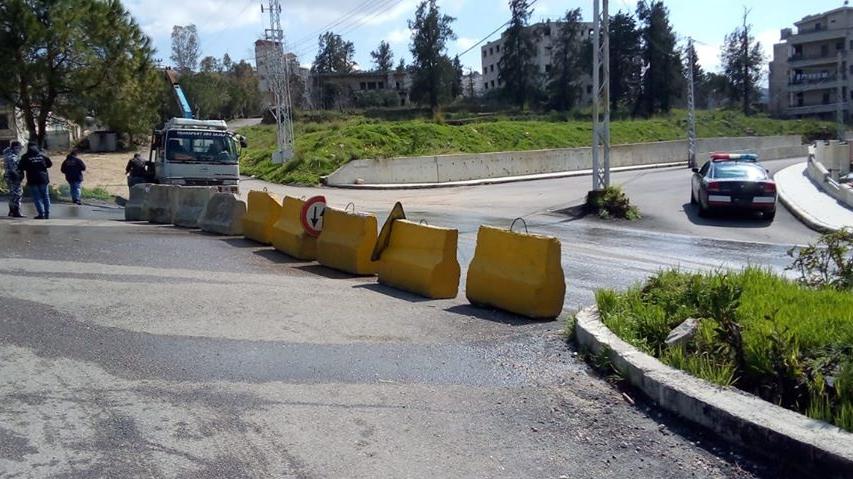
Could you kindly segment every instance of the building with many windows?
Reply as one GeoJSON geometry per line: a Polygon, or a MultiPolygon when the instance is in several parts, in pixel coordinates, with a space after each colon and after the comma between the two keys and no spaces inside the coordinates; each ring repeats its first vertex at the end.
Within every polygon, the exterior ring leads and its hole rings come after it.
{"type": "Polygon", "coordinates": [[[769,111],[776,116],[791,118],[815,117],[825,119],[835,119],[838,106],[842,109],[845,119],[849,117],[850,106],[853,101],[853,54],[853,7],[846,6],[822,13],[808,16],[795,23],[795,29],[786,28],[781,31],[781,41],[773,46],[773,58],[769,67],[769,111]]]}
{"type": "MultiPolygon", "coordinates": [[[[538,67],[543,86],[551,70],[554,45],[554,38],[558,35],[561,22],[547,21],[531,25],[527,27],[534,34],[536,46],[536,54],[534,62],[538,67]]],[[[484,93],[501,88],[500,73],[500,63],[506,39],[505,31],[498,40],[488,43],[481,47],[482,79],[484,93]]],[[[590,75],[585,75],[581,80],[582,88],[581,104],[591,104],[592,84],[590,75]]],[[[582,32],[578,39],[579,42],[584,42],[591,38],[592,22],[583,22],[582,27],[582,32]]]]}

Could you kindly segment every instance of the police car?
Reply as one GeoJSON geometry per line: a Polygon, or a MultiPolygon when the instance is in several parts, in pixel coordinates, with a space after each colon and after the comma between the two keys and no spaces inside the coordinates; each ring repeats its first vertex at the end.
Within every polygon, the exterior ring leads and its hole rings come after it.
{"type": "Polygon", "coordinates": [[[764,218],[772,221],[775,216],[777,199],[776,185],[769,173],[759,162],[756,154],[712,153],[710,160],[700,168],[693,168],[691,191],[691,204],[698,205],[700,216],[707,216],[709,212],[721,210],[741,210],[760,211],[764,218]]]}

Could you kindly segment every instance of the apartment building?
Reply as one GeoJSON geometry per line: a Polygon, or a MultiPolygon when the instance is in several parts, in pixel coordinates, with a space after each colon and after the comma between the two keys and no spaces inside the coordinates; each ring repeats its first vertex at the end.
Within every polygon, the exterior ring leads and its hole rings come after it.
{"type": "Polygon", "coordinates": [[[781,39],[773,48],[773,58],[769,67],[770,112],[778,117],[799,118],[810,117],[830,120],[836,118],[836,111],[840,105],[846,121],[849,116],[850,107],[853,102],[853,26],[853,7],[846,6],[822,13],[805,17],[794,24],[796,29],[786,28],[781,31],[781,39]]]}
{"type": "MultiPolygon", "coordinates": [[[[282,48],[280,43],[268,40],[257,40],[255,43],[255,60],[259,91],[264,95],[264,102],[269,105],[275,104],[272,81],[273,69],[273,61],[281,52],[282,48]]],[[[310,87],[309,69],[300,66],[298,58],[292,53],[289,52],[284,54],[286,64],[290,73],[299,76],[305,86],[304,98],[300,99],[293,98],[292,100],[296,106],[310,101],[310,92],[308,91],[310,87]]]]}
{"type": "MultiPolygon", "coordinates": [[[[531,25],[527,27],[534,35],[536,46],[536,54],[534,62],[539,69],[541,79],[544,84],[551,70],[553,58],[554,40],[558,34],[561,26],[560,22],[547,21],[531,25]]],[[[498,40],[488,43],[481,47],[482,79],[484,93],[503,87],[500,79],[500,64],[506,39],[505,31],[498,40]]],[[[591,104],[592,94],[592,81],[588,74],[581,79],[582,89],[581,105],[591,104]]],[[[592,22],[583,22],[582,31],[577,41],[584,42],[592,36],[592,22]]]]}

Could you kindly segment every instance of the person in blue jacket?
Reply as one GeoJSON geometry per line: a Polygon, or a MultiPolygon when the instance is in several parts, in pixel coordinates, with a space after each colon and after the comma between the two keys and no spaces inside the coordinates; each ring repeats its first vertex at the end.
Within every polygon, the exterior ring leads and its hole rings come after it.
{"type": "Polygon", "coordinates": [[[19,173],[23,176],[26,176],[27,184],[33,198],[38,215],[35,219],[49,219],[50,209],[49,185],[50,181],[49,176],[48,169],[52,167],[52,163],[49,157],[43,154],[35,142],[28,143],[28,151],[22,156],[18,166],[19,173]]]}

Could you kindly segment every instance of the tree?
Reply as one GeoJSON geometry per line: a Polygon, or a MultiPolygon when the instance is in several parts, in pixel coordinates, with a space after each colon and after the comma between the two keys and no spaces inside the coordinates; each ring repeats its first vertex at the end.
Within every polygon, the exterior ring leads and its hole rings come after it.
{"type": "Polygon", "coordinates": [[[378,71],[387,72],[393,69],[393,54],[390,47],[390,44],[382,40],[379,45],[378,48],[370,53],[376,66],[378,71]]]}
{"type": "Polygon", "coordinates": [[[634,106],[640,91],[643,64],[642,53],[641,34],[632,15],[620,11],[610,19],[610,94],[611,108],[614,112],[619,111],[620,107],[630,108],[634,106]]]}
{"type": "Polygon", "coordinates": [[[405,59],[401,58],[396,68],[396,72],[399,73],[403,73],[407,70],[407,66],[405,62],[405,59]]]}
{"type": "Polygon", "coordinates": [[[453,76],[453,81],[451,87],[451,98],[457,98],[463,94],[463,81],[464,73],[462,65],[458,55],[456,55],[453,60],[452,64],[453,76]]]}
{"type": "Polygon", "coordinates": [[[355,64],[353,59],[355,51],[353,43],[343,41],[342,37],[332,32],[326,32],[319,36],[318,43],[318,51],[314,61],[313,70],[317,73],[349,73],[353,71],[355,64]]]}
{"type": "Polygon", "coordinates": [[[194,23],[186,26],[181,26],[177,25],[173,26],[171,37],[171,58],[176,69],[183,74],[195,70],[198,63],[199,51],[199,43],[197,29],[194,23]]]}
{"type": "Polygon", "coordinates": [[[683,81],[680,55],[676,47],[676,38],[669,20],[669,11],[660,0],[642,0],[638,3],[637,16],[644,25],[641,29],[643,65],[645,69],[642,75],[642,89],[634,108],[634,115],[650,116],[658,112],[669,112],[676,97],[680,96],[683,81]]]}
{"type": "Polygon", "coordinates": [[[206,73],[219,72],[223,72],[223,66],[216,57],[210,56],[205,56],[199,63],[199,67],[200,71],[206,73]]]}
{"type": "Polygon", "coordinates": [[[740,102],[745,116],[751,114],[751,102],[759,96],[758,84],[762,76],[762,66],[765,59],[762,51],[760,42],[756,41],[752,33],[752,25],[747,22],[749,10],[744,9],[743,21],[742,25],[726,36],[723,49],[720,56],[724,73],[728,83],[729,96],[732,102],[740,102]]]}
{"type": "Polygon", "coordinates": [[[547,87],[551,108],[561,111],[569,110],[575,106],[580,87],[579,82],[583,74],[583,70],[581,50],[582,46],[580,39],[582,31],[581,18],[581,10],[577,9],[567,11],[560,24],[554,40],[552,58],[547,87]]]}
{"type": "Polygon", "coordinates": [[[539,84],[538,79],[539,72],[534,60],[537,56],[534,33],[528,26],[529,19],[532,13],[532,9],[528,0],[509,0],[511,15],[509,26],[503,35],[502,54],[499,64],[499,81],[503,86],[503,92],[509,99],[519,107],[523,109],[539,84]]]}
{"type": "Polygon", "coordinates": [[[233,65],[233,61],[228,53],[225,53],[222,59],[222,66],[223,70],[228,71],[230,71],[233,65]]]}
{"type": "Polygon", "coordinates": [[[445,52],[447,40],[454,40],[456,36],[451,28],[454,18],[440,13],[435,0],[423,0],[416,9],[415,18],[407,23],[412,33],[412,42],[410,46],[410,50],[413,56],[413,75],[412,100],[418,103],[427,103],[436,112],[440,102],[449,96],[452,79],[452,69],[447,68],[451,63],[445,52]]]}
{"type": "Polygon", "coordinates": [[[80,123],[90,113],[130,130],[143,130],[153,126],[145,123],[157,115],[148,100],[146,88],[153,83],[153,50],[148,39],[118,0],[4,0],[0,5],[0,58],[6,59],[0,81],[0,97],[20,110],[31,139],[44,146],[47,121],[54,115],[80,123]]]}

